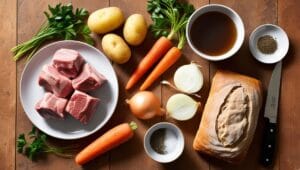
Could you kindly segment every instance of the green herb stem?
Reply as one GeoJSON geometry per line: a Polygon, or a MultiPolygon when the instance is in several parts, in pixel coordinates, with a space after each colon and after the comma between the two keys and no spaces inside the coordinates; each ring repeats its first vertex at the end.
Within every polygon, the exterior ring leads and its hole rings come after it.
{"type": "Polygon", "coordinates": [[[182,29],[179,33],[179,41],[177,47],[177,48],[181,50],[184,46],[186,42],[186,40],[185,31],[183,30],[182,29]]]}
{"type": "Polygon", "coordinates": [[[78,146],[73,145],[69,147],[57,147],[50,145],[47,141],[47,135],[40,131],[38,131],[34,126],[31,131],[28,134],[29,138],[31,142],[29,144],[26,140],[24,134],[20,134],[16,142],[17,142],[17,148],[18,152],[23,154],[29,158],[29,159],[34,160],[39,155],[43,153],[51,153],[61,157],[68,158],[73,158],[75,153],[78,151],[78,146]]]}
{"type": "Polygon", "coordinates": [[[176,32],[172,29],[170,33],[168,34],[167,39],[172,40],[173,39],[176,32]]]}
{"type": "Polygon", "coordinates": [[[84,8],[73,10],[72,4],[63,5],[58,4],[54,7],[48,6],[50,13],[44,11],[45,17],[46,15],[47,20],[41,27],[37,34],[31,39],[12,48],[11,50],[14,54],[13,59],[16,61],[26,54],[28,54],[27,61],[32,57],[42,44],[44,42],[48,40],[55,39],[77,39],[81,37],[88,43],[93,45],[93,41],[90,35],[91,32],[87,26],[84,21],[87,16],[88,16],[88,12],[84,8]]]}
{"type": "Polygon", "coordinates": [[[68,151],[61,148],[51,147],[47,145],[46,144],[47,149],[43,152],[48,153],[52,153],[58,156],[66,158],[73,158],[74,156],[75,155],[70,153],[75,151],[68,151]]]}
{"type": "Polygon", "coordinates": [[[41,34],[38,34],[38,35],[34,37],[30,40],[19,45],[12,49],[12,53],[13,51],[15,54],[14,58],[12,58],[16,61],[19,60],[22,56],[32,50],[33,52],[31,53],[29,58],[34,54],[40,45],[42,43],[48,39],[49,39],[49,37],[54,35],[57,33],[54,31],[49,31],[49,32],[41,34]]]}
{"type": "Polygon", "coordinates": [[[153,23],[150,28],[153,33],[155,37],[164,36],[165,36],[170,40],[174,40],[174,39],[178,40],[178,49],[182,49],[186,41],[185,32],[186,26],[189,16],[193,13],[194,9],[194,7],[190,4],[185,3],[181,3],[175,0],[148,0],[147,7],[147,11],[151,14],[151,18],[153,22],[153,23]]]}

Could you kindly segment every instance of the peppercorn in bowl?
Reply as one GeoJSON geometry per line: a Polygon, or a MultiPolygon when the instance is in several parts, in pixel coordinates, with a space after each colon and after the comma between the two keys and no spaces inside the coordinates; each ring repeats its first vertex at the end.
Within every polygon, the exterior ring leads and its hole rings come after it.
{"type": "Polygon", "coordinates": [[[288,51],[289,46],[289,42],[288,37],[284,30],[278,26],[277,25],[269,24],[265,24],[256,28],[251,34],[249,40],[249,48],[253,56],[259,61],[263,63],[270,64],[272,64],[280,61],[284,58],[288,51]]]}

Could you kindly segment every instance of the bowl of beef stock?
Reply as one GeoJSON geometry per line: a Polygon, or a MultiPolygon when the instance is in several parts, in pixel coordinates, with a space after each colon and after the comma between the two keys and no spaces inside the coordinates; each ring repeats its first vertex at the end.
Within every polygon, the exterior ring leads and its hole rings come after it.
{"type": "Polygon", "coordinates": [[[239,15],[232,9],[226,6],[218,4],[211,4],[202,7],[196,10],[189,18],[187,26],[186,33],[187,40],[189,45],[196,54],[201,57],[207,60],[214,61],[218,61],[223,60],[229,58],[235,54],[240,48],[244,40],[245,33],[244,26],[243,22],[239,15]]]}

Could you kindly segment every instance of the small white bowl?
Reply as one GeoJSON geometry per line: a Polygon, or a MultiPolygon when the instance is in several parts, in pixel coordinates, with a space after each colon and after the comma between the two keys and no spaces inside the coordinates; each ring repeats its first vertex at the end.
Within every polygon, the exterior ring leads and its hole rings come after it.
{"type": "Polygon", "coordinates": [[[245,35],[245,31],[243,22],[239,15],[232,9],[226,6],[218,4],[210,4],[202,7],[196,10],[190,17],[187,24],[186,35],[188,44],[197,55],[205,59],[212,61],[219,61],[224,60],[231,57],[232,56],[238,51],[243,43],[245,35]],[[213,12],[213,11],[222,13],[226,15],[231,18],[231,19],[234,23],[237,31],[237,37],[235,42],[232,48],[225,53],[221,55],[217,56],[212,56],[204,53],[198,50],[193,44],[190,37],[191,28],[194,22],[199,16],[204,14],[208,12],[213,12]]]}
{"type": "Polygon", "coordinates": [[[166,122],[162,122],[154,125],[150,128],[147,131],[144,137],[144,148],[148,156],[154,160],[161,163],[167,163],[171,162],[175,160],[182,154],[184,147],[184,139],[183,135],[181,131],[176,125],[166,122]],[[165,129],[167,134],[165,137],[168,142],[164,143],[166,144],[170,144],[171,146],[166,145],[167,150],[169,150],[166,154],[161,154],[155,151],[152,147],[150,143],[153,133],[160,129],[165,129]]]}
{"type": "Polygon", "coordinates": [[[282,60],[288,52],[289,44],[288,36],[287,35],[283,29],[276,25],[270,24],[263,24],[265,25],[258,26],[251,34],[249,40],[249,47],[252,54],[257,60],[263,63],[270,64],[272,64],[282,60]],[[260,51],[257,47],[257,42],[260,37],[261,37],[265,35],[269,35],[275,39],[277,43],[277,49],[274,53],[270,54],[265,54],[261,52],[260,51]]]}

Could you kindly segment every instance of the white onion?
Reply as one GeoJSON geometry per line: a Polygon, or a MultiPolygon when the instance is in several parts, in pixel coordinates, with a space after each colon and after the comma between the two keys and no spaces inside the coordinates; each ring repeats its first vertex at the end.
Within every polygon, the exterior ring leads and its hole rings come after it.
{"type": "Polygon", "coordinates": [[[198,92],[202,87],[203,85],[203,76],[201,70],[199,69],[199,65],[195,64],[196,63],[192,63],[190,64],[184,65],[178,68],[175,73],[174,76],[174,83],[175,85],[179,90],[189,94],[198,92]]]}
{"type": "Polygon", "coordinates": [[[182,121],[188,120],[192,118],[195,115],[200,104],[200,103],[195,101],[195,100],[188,96],[184,94],[179,93],[170,97],[167,102],[166,107],[166,108],[168,115],[174,119],[182,121]]]}

